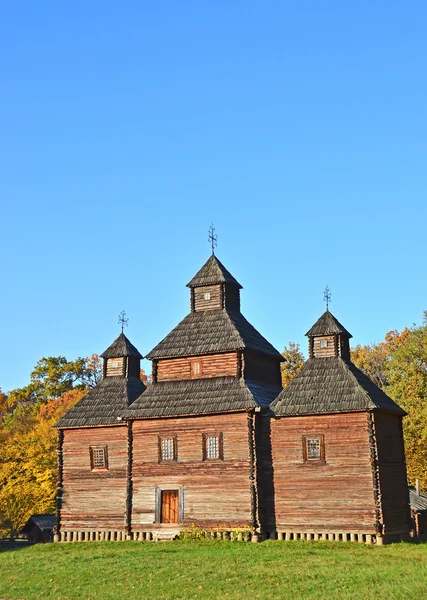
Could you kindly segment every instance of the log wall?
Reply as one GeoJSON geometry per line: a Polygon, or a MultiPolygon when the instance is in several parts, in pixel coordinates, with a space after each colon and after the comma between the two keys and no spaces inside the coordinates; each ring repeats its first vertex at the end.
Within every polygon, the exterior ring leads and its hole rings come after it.
{"type": "Polygon", "coordinates": [[[117,358],[109,358],[105,360],[107,361],[106,368],[106,376],[123,376],[124,372],[124,365],[125,357],[119,357],[117,358]]]}
{"type": "Polygon", "coordinates": [[[271,436],[274,478],[274,503],[277,529],[304,531],[338,531],[375,534],[376,510],[373,486],[373,475],[370,456],[369,429],[368,417],[366,413],[348,413],[344,414],[278,418],[271,421],[271,436]],[[304,462],[303,449],[303,437],[318,436],[324,435],[325,447],[325,462],[304,462]]]}
{"type": "Polygon", "coordinates": [[[280,361],[279,361],[264,355],[245,350],[244,353],[244,377],[251,380],[256,380],[268,382],[282,386],[281,385],[280,361]]]}
{"type": "Polygon", "coordinates": [[[218,309],[222,308],[222,289],[220,284],[217,285],[198,287],[194,289],[194,310],[197,311],[218,309]],[[207,299],[207,295],[211,296],[207,299]]]}
{"type": "Polygon", "coordinates": [[[137,421],[133,422],[133,489],[132,528],[134,532],[140,530],[154,530],[169,526],[156,523],[156,488],[171,489],[181,489],[183,519],[178,528],[189,526],[193,523],[203,528],[250,526],[251,522],[250,458],[249,453],[247,413],[242,413],[209,416],[137,421]],[[223,438],[223,460],[203,460],[203,434],[221,434],[223,438]],[[177,460],[169,462],[159,460],[159,438],[176,437],[177,460]]]}
{"type": "Polygon", "coordinates": [[[314,337],[312,340],[312,352],[314,357],[320,358],[324,357],[337,356],[337,341],[336,336],[332,335],[328,336],[314,337]],[[326,342],[327,346],[324,348],[321,347],[321,342],[326,342]]]}
{"type": "Polygon", "coordinates": [[[61,505],[61,531],[88,530],[125,530],[126,494],[127,447],[127,429],[124,425],[120,426],[64,430],[63,435],[62,454],[63,466],[62,470],[63,480],[63,491],[61,505]],[[108,446],[108,470],[91,470],[89,446],[108,446]]]}
{"type": "Polygon", "coordinates": [[[216,354],[187,358],[179,358],[158,360],[156,373],[157,375],[157,381],[178,380],[186,380],[196,378],[208,378],[224,376],[237,376],[238,366],[238,356],[237,352],[216,354]],[[192,375],[191,363],[199,360],[202,364],[201,375],[192,375]]]}
{"type": "Polygon", "coordinates": [[[402,431],[401,424],[401,418],[395,415],[376,411],[374,415],[375,435],[377,441],[378,453],[379,482],[384,528],[384,533],[390,536],[407,535],[410,528],[409,494],[407,481],[402,431]]]}

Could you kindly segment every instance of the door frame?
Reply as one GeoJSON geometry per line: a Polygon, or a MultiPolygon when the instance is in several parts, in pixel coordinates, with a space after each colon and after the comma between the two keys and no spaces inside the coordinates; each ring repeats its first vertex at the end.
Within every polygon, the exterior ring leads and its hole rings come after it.
{"type": "Polygon", "coordinates": [[[162,525],[167,526],[177,526],[183,522],[184,510],[184,498],[183,487],[175,484],[171,484],[169,485],[162,485],[156,486],[155,493],[155,522],[162,525]],[[161,507],[162,491],[178,491],[178,523],[161,523],[162,505],[161,507]]]}

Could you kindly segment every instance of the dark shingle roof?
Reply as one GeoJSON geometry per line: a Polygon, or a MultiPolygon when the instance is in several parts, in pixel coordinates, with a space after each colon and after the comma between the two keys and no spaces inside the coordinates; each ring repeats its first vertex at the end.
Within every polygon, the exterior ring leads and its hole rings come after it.
{"type": "Polygon", "coordinates": [[[351,338],[352,336],[334,316],[327,310],[316,322],[306,334],[306,336],[315,336],[324,335],[343,334],[351,338]]]}
{"type": "Polygon", "coordinates": [[[230,283],[242,288],[242,287],[238,282],[224,266],[214,254],[213,254],[186,286],[190,287],[194,287],[212,285],[220,283],[230,283]]]}
{"type": "Polygon", "coordinates": [[[143,357],[136,348],[122,332],[119,336],[100,356],[105,359],[106,358],[114,358],[132,356],[143,360],[143,357]]]}
{"type": "Polygon", "coordinates": [[[21,531],[21,533],[28,533],[31,529],[33,525],[36,525],[41,531],[53,529],[55,522],[55,515],[45,514],[40,515],[36,514],[30,517],[25,525],[21,531]]]}
{"type": "Polygon", "coordinates": [[[117,424],[117,417],[121,416],[124,410],[146,389],[144,384],[137,377],[131,377],[125,378],[117,376],[109,376],[103,378],[99,384],[93,388],[54,425],[59,428],[91,426],[117,424]]]}
{"type": "Polygon", "coordinates": [[[238,411],[253,408],[260,406],[267,407],[280,390],[280,386],[264,385],[258,382],[246,381],[232,377],[215,377],[217,378],[159,382],[149,386],[143,394],[126,410],[121,414],[126,418],[150,418],[238,411]]]}
{"type": "Polygon", "coordinates": [[[307,361],[302,369],[283,390],[272,404],[271,409],[279,416],[286,416],[310,414],[344,412],[348,411],[382,409],[401,415],[407,414],[402,409],[352,363],[345,361],[338,357],[329,357],[327,358],[312,358],[307,361]]]}
{"type": "Polygon", "coordinates": [[[427,495],[421,492],[420,492],[419,496],[413,486],[409,486],[409,492],[410,506],[412,510],[419,511],[427,511],[427,495]]]}
{"type": "Polygon", "coordinates": [[[154,359],[171,357],[190,356],[238,350],[247,348],[273,356],[279,360],[284,360],[281,355],[243,316],[240,312],[222,309],[189,313],[153,350],[147,354],[147,358],[154,359]]]}

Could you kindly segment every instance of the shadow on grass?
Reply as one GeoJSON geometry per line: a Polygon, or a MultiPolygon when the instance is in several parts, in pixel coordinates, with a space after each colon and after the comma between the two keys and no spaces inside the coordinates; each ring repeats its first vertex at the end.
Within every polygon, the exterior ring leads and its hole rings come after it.
{"type": "Polygon", "coordinates": [[[12,539],[2,539],[0,542],[0,553],[1,553],[13,550],[13,551],[22,549],[30,546],[28,540],[12,539]]]}

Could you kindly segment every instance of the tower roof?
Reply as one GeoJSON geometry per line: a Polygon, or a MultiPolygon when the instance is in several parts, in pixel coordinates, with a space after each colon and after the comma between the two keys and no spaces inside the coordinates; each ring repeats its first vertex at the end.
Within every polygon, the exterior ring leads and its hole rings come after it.
{"type": "Polygon", "coordinates": [[[380,409],[402,415],[407,414],[403,410],[351,362],[344,361],[339,357],[329,357],[325,358],[310,358],[299,372],[282,391],[270,406],[277,416],[289,416],[356,411],[362,411],[380,409]]]}
{"type": "Polygon", "coordinates": [[[218,309],[213,310],[190,313],[152,350],[147,354],[147,358],[152,359],[186,356],[191,356],[239,350],[246,348],[273,356],[283,362],[283,357],[245,318],[240,312],[236,311],[218,309]]]}
{"type": "Polygon", "coordinates": [[[143,357],[136,348],[122,332],[118,337],[100,356],[105,359],[110,358],[126,357],[131,356],[143,359],[143,357]]]}
{"type": "Polygon", "coordinates": [[[55,427],[59,428],[80,427],[118,424],[118,419],[129,406],[145,391],[146,387],[140,379],[132,376],[127,378],[116,376],[112,377],[105,377],[93,388],[73,407],[56,423],[55,427]]]}
{"type": "Polygon", "coordinates": [[[217,284],[222,283],[230,283],[235,285],[241,289],[242,287],[239,283],[224,266],[213,253],[206,262],[186,286],[190,288],[217,284]]]}
{"type": "Polygon", "coordinates": [[[343,334],[349,338],[353,337],[336,318],[327,310],[316,322],[306,334],[306,336],[317,336],[339,334],[343,334]]]}

